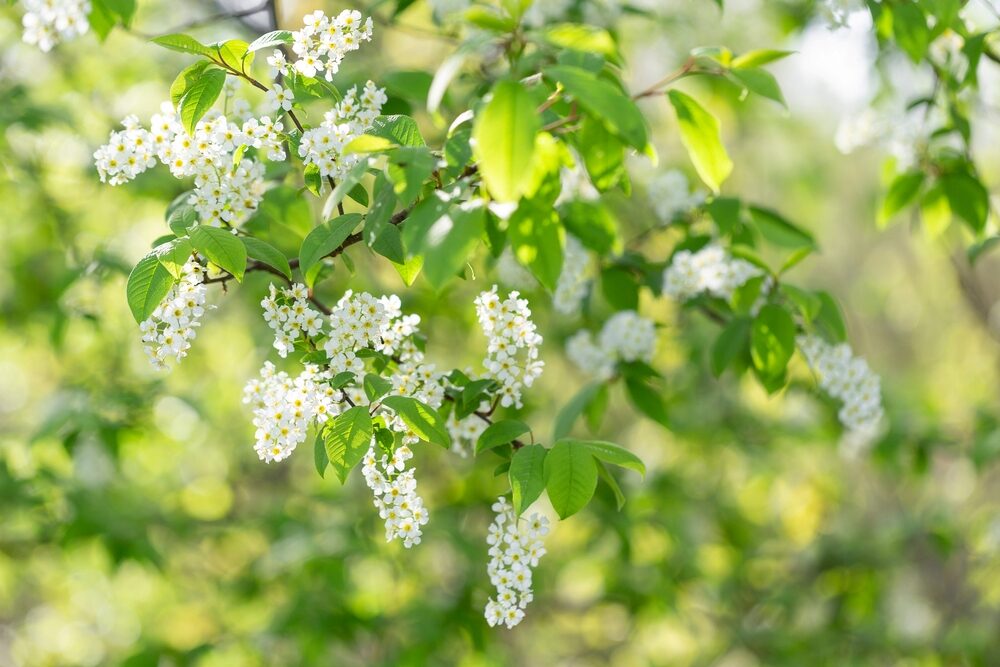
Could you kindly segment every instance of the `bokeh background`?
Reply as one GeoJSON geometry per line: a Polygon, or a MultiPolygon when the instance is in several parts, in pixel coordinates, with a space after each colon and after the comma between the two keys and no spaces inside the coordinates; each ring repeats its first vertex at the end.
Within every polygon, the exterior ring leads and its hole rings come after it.
{"type": "MultiPolygon", "coordinates": [[[[1000,654],[1000,407],[998,403],[1000,263],[988,257],[970,268],[959,231],[932,236],[906,220],[879,230],[874,216],[884,178],[879,148],[841,155],[832,138],[841,119],[874,103],[888,108],[918,93],[928,78],[902,59],[879,59],[864,15],[832,32],[809,2],[728,0],[721,16],[713,1],[646,2],[656,19],[625,13],[617,26],[635,91],[678,66],[694,46],[725,44],[736,51],[775,46],[798,52],[775,68],[789,109],[714,83],[683,83],[720,117],[736,169],[725,191],[776,208],[815,233],[823,251],[794,270],[797,283],[832,291],[845,307],[853,346],[883,378],[890,429],[870,452],[845,457],[833,411],[810,391],[807,373],[785,394],[768,398],[753,382],[711,378],[706,359],[715,326],[659,300],[643,302],[642,311],[663,324],[657,363],[668,375],[671,431],[636,416],[617,394],[599,434],[637,452],[650,467],[646,479],[621,474],[628,502],[620,513],[604,486],[589,510],[555,526],[535,579],[536,599],[515,631],[488,628],[480,613],[490,590],[485,570],[490,500],[506,489],[490,464],[421,448],[416,473],[432,518],[418,549],[386,545],[367,490],[356,474],[346,485],[317,477],[309,450],[271,467],[257,460],[240,388],[269,354],[268,332],[257,307],[268,277],[254,274],[242,288],[218,293],[189,357],[169,376],[150,369],[123,296],[127,270],[165,230],[163,208],[184,186],[159,169],[114,190],[99,184],[90,155],[123,116],[152,114],[186,59],[118,29],[101,47],[91,34],[46,54],[21,43],[18,8],[0,11],[0,665],[623,665],[996,665],[1000,654]]],[[[443,366],[477,365],[483,354],[470,299],[493,279],[484,265],[477,280],[436,297],[422,280],[404,294],[405,307],[423,316],[430,357],[443,366]]],[[[346,63],[344,81],[437,67],[455,45],[437,37],[428,6],[420,0],[346,63]]],[[[548,434],[554,413],[584,381],[562,355],[562,341],[582,323],[553,317],[540,307],[547,369],[531,399],[536,433],[548,434]]],[[[996,182],[1000,165],[989,152],[1000,117],[1000,68],[984,62],[976,134],[985,181],[996,182]]],[[[348,286],[386,293],[405,289],[385,261],[355,247],[355,276],[340,267],[324,289],[334,298],[348,286]]],[[[134,28],[154,35],[218,10],[210,2],[141,0],[134,28]]],[[[645,100],[663,167],[689,168],[663,100],[645,100]]],[[[635,193],[617,202],[625,233],[652,214],[641,181],[652,169],[637,162],[635,193]]],[[[462,82],[437,120],[406,99],[432,144],[462,108],[462,82]]],[[[281,27],[295,27],[307,9],[341,10],[344,3],[280,1],[281,27]]],[[[253,36],[244,23],[224,21],[193,31],[205,40],[253,36]]],[[[988,28],[997,17],[974,3],[967,9],[988,28]]],[[[647,248],[668,255],[670,235],[647,248]]]]}

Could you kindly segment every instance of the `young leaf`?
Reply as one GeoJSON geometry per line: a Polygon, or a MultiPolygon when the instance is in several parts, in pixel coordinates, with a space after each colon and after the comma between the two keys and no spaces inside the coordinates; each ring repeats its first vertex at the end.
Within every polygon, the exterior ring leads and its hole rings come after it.
{"type": "Polygon", "coordinates": [[[183,269],[184,265],[190,257],[193,250],[191,242],[184,238],[173,240],[156,248],[156,254],[160,262],[170,273],[175,279],[180,279],[183,273],[183,269]]]}
{"type": "Polygon", "coordinates": [[[543,446],[535,444],[525,446],[515,451],[511,459],[508,474],[512,492],[512,502],[515,513],[518,516],[539,497],[546,486],[544,468],[547,451],[543,446]]]}
{"type": "Polygon", "coordinates": [[[229,232],[220,228],[198,225],[191,230],[190,235],[191,242],[195,249],[210,261],[233,275],[238,281],[242,281],[245,271],[247,260],[247,250],[243,243],[235,236],[229,232]]]}
{"type": "Polygon", "coordinates": [[[249,44],[248,52],[255,52],[264,49],[292,43],[293,39],[291,31],[285,30],[276,30],[267,33],[259,37],[249,44]]]}
{"type": "Polygon", "coordinates": [[[761,207],[752,206],[747,209],[754,224],[764,238],[775,245],[788,248],[796,249],[804,247],[816,248],[816,242],[812,235],[804,229],[792,223],[774,211],[761,207]]]}
{"type": "Polygon", "coordinates": [[[314,228],[304,239],[299,254],[300,268],[304,276],[308,274],[313,266],[319,263],[321,259],[338,248],[351,233],[361,220],[362,216],[356,213],[351,213],[330,220],[314,228]]]}
{"type": "Polygon", "coordinates": [[[241,236],[240,238],[246,249],[249,258],[262,262],[278,270],[287,278],[291,280],[292,276],[291,269],[288,260],[284,254],[269,244],[253,237],[241,236]]]}
{"type": "Polygon", "coordinates": [[[619,512],[627,501],[617,481],[607,469],[604,463],[598,461],[598,475],[608,486],[611,490],[615,498],[616,503],[616,507],[619,512]]]}
{"type": "Polygon", "coordinates": [[[367,373],[363,380],[363,389],[369,402],[373,402],[385,395],[393,388],[392,382],[378,375],[371,373],[367,373]]]}
{"type": "Polygon", "coordinates": [[[521,84],[513,81],[501,81],[494,87],[491,99],[475,117],[473,129],[474,151],[484,181],[493,199],[503,202],[516,201],[524,191],[530,175],[536,135],[539,129],[539,122],[531,96],[521,84]]]}
{"type": "Polygon", "coordinates": [[[625,383],[626,391],[633,405],[646,416],[665,427],[669,428],[670,424],[669,416],[665,402],[659,392],[640,378],[634,377],[625,377],[625,383]]]}
{"type": "Polygon", "coordinates": [[[140,323],[148,318],[171,289],[175,281],[173,277],[154,252],[147,255],[136,264],[128,278],[126,288],[127,301],[136,322],[140,323]]]}
{"type": "Polygon", "coordinates": [[[413,398],[401,396],[390,396],[382,399],[382,405],[394,411],[417,436],[431,443],[447,448],[451,446],[451,438],[444,420],[436,410],[413,398]]]}
{"type": "Polygon", "coordinates": [[[759,49],[750,51],[733,59],[731,66],[734,69],[755,68],[784,58],[795,52],[789,51],[766,49],[759,49]]]}
{"type": "Polygon", "coordinates": [[[530,431],[530,427],[526,424],[518,420],[509,419],[496,422],[487,427],[482,433],[479,438],[476,445],[476,454],[478,454],[501,445],[512,442],[513,440],[530,431]]]}
{"type": "Polygon", "coordinates": [[[185,34],[169,34],[157,37],[154,37],[151,41],[168,49],[180,52],[206,56],[211,56],[214,52],[208,47],[192,37],[185,34]]]}
{"type": "Polygon", "coordinates": [[[939,181],[952,211],[968,225],[976,233],[981,232],[985,227],[989,212],[989,193],[977,178],[965,172],[958,172],[945,175],[939,181]]]}
{"type": "Polygon", "coordinates": [[[883,225],[915,200],[925,179],[924,171],[912,170],[897,175],[890,185],[880,208],[878,219],[879,225],[883,225]]]}
{"type": "Polygon", "coordinates": [[[578,445],[572,441],[563,440],[555,444],[545,457],[543,468],[545,487],[552,505],[561,519],[565,519],[579,511],[590,501],[596,488],[597,476],[597,464],[592,454],[585,448],[578,445]]]}
{"type": "Polygon", "coordinates": [[[605,384],[601,382],[595,382],[585,387],[560,409],[556,417],[553,429],[553,440],[560,440],[569,433],[577,419],[599,392],[605,384]]]}
{"type": "Polygon", "coordinates": [[[422,247],[425,257],[423,272],[429,283],[437,289],[443,287],[466,263],[480,241],[485,227],[484,207],[454,207],[448,215],[441,217],[430,226],[422,247]]]}
{"type": "Polygon", "coordinates": [[[322,433],[318,433],[314,443],[314,463],[317,471],[321,478],[325,478],[325,471],[329,464],[329,459],[325,447],[324,439],[322,433]]]}
{"type": "Polygon", "coordinates": [[[523,199],[508,221],[508,230],[511,246],[519,262],[528,267],[538,280],[550,290],[555,290],[564,261],[563,244],[564,231],[555,210],[548,206],[543,206],[531,200],[523,199]]]}
{"type": "Polygon", "coordinates": [[[734,318],[719,335],[712,348],[711,357],[711,371],[718,378],[733,361],[747,350],[750,331],[750,320],[746,318],[734,318]]]}
{"type": "Polygon", "coordinates": [[[722,142],[718,120],[691,97],[677,90],[669,90],[668,96],[677,116],[683,143],[700,177],[713,191],[718,192],[722,184],[731,173],[733,165],[722,142]]]}
{"type": "Polygon", "coordinates": [[[407,147],[424,147],[426,143],[415,120],[411,116],[401,115],[390,115],[388,116],[380,116],[373,121],[372,126],[367,133],[387,140],[398,146],[407,147]]]}
{"type": "Polygon", "coordinates": [[[361,460],[370,447],[373,433],[373,423],[367,406],[355,406],[336,417],[331,425],[327,427],[324,433],[325,448],[328,459],[342,483],[346,481],[348,474],[361,460]]]}
{"type": "Polygon", "coordinates": [[[189,135],[194,135],[196,125],[212,107],[222,91],[225,83],[226,73],[217,67],[209,66],[195,67],[203,63],[199,63],[181,72],[171,88],[171,95],[175,100],[181,121],[189,135]]]}

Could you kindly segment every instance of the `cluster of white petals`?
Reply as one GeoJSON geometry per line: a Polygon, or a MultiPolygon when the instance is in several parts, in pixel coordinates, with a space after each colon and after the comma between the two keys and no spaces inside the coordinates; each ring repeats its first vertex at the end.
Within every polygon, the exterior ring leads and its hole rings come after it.
{"type": "Polygon", "coordinates": [[[90,28],[88,17],[91,7],[89,0],[21,0],[25,13],[22,19],[24,31],[22,37],[24,42],[35,45],[44,52],[48,52],[59,42],[71,40],[86,33],[90,28]]]}
{"type": "Polygon", "coordinates": [[[337,72],[346,54],[359,48],[362,42],[371,40],[373,23],[371,17],[364,19],[358,10],[344,10],[335,17],[328,17],[323,11],[317,10],[303,17],[303,28],[292,32],[292,49],[297,59],[289,65],[281,51],[275,50],[267,60],[272,69],[272,76],[279,74],[288,75],[291,68],[303,76],[315,77],[321,74],[330,82],[337,72]]]}
{"type": "Polygon", "coordinates": [[[512,505],[502,496],[491,506],[496,516],[488,531],[487,540],[490,559],[487,570],[492,584],[496,589],[495,597],[490,597],[485,607],[485,617],[491,627],[503,624],[509,629],[519,624],[524,617],[524,610],[533,599],[532,584],[532,572],[546,552],[542,541],[549,531],[548,520],[537,512],[524,519],[520,519],[515,515],[512,505]]]}
{"type": "Polygon", "coordinates": [[[829,395],[843,404],[837,417],[856,441],[869,440],[876,435],[883,413],[881,397],[881,384],[879,376],[872,371],[864,359],[854,355],[850,346],[845,343],[832,345],[815,335],[804,335],[797,338],[797,344],[817,378],[820,388],[829,395]]]}
{"type": "Polygon", "coordinates": [[[147,319],[140,323],[140,330],[145,353],[156,368],[167,369],[167,359],[174,359],[178,364],[190,348],[206,306],[207,287],[203,284],[204,278],[204,269],[198,262],[190,260],[184,265],[182,276],[172,287],[167,295],[147,319]]]}
{"type": "Polygon", "coordinates": [[[396,448],[391,455],[384,453],[379,456],[375,440],[362,461],[362,473],[374,496],[374,504],[385,523],[386,542],[399,538],[407,549],[420,542],[422,534],[421,526],[428,524],[429,516],[421,498],[416,492],[416,482],[413,468],[407,468],[406,463],[413,455],[409,447],[404,444],[396,448]]]}
{"type": "Polygon", "coordinates": [[[680,171],[675,169],[661,172],[654,176],[648,184],[648,194],[650,201],[657,216],[663,223],[670,223],[677,217],[701,205],[705,200],[705,192],[700,190],[691,192],[687,177],[680,171]]]}
{"type": "Polygon", "coordinates": [[[326,381],[330,379],[330,374],[314,365],[306,365],[302,373],[293,378],[283,371],[278,372],[272,362],[266,362],[260,372],[259,378],[250,380],[245,386],[243,402],[252,406],[254,415],[253,422],[255,428],[255,449],[260,459],[266,462],[281,461],[289,457],[297,446],[305,440],[309,426],[313,420],[323,422],[340,410],[338,393],[326,381]]]}
{"type": "Polygon", "coordinates": [[[590,331],[582,330],[571,336],[566,345],[567,355],[572,363],[586,373],[598,379],[606,380],[613,376],[618,361],[632,362],[639,361],[649,363],[655,354],[657,341],[655,323],[633,311],[627,310],[618,312],[606,321],[596,340],[590,331]]]}
{"type": "Polygon", "coordinates": [[[537,287],[538,283],[529,269],[519,262],[510,247],[506,247],[498,258],[495,267],[499,281],[508,287],[520,290],[528,290],[537,287]]]}
{"type": "Polygon", "coordinates": [[[264,167],[258,160],[243,156],[236,159],[237,151],[244,147],[257,149],[270,160],[283,160],[285,156],[282,137],[283,124],[267,117],[247,119],[241,126],[231,122],[223,115],[211,114],[197,123],[194,135],[189,135],[181,125],[171,104],[164,101],[160,113],[152,115],[149,130],[143,128],[135,116],[128,116],[122,123],[124,130],[112,132],[108,142],[94,153],[95,164],[102,181],[115,185],[126,183],[156,164],[157,159],[168,167],[176,179],[194,177],[195,189],[188,201],[197,211],[203,224],[237,226],[246,220],[256,209],[264,193],[264,167]]]}
{"type": "Polygon", "coordinates": [[[475,300],[478,319],[483,332],[488,338],[487,356],[484,362],[487,377],[493,378],[500,383],[500,405],[522,407],[521,397],[523,389],[530,386],[541,374],[544,364],[538,357],[542,338],[531,318],[531,313],[526,299],[521,299],[518,291],[511,291],[506,299],[501,299],[494,284],[492,291],[483,291],[475,300]]]}
{"type": "Polygon", "coordinates": [[[729,300],[735,290],[751,279],[765,274],[760,268],[745,260],[731,257],[720,245],[712,243],[697,251],[681,250],[674,254],[672,261],[665,271],[663,289],[664,293],[677,300],[684,301],[705,294],[729,300]]]}
{"type": "Polygon", "coordinates": [[[274,284],[270,284],[270,293],[260,302],[264,312],[264,320],[275,333],[274,347],[282,358],[294,350],[294,342],[304,337],[312,337],[319,334],[324,325],[323,314],[310,306],[308,289],[301,282],[279,291],[274,284]]]}
{"type": "Polygon", "coordinates": [[[375,119],[379,116],[382,106],[387,100],[384,89],[377,88],[373,82],[368,81],[359,99],[356,87],[352,87],[336,107],[325,114],[323,122],[317,127],[306,130],[303,134],[299,147],[299,154],[305,164],[315,164],[322,176],[338,179],[364,157],[356,154],[348,155],[343,154],[344,149],[350,142],[370,129],[375,119]]]}
{"type": "Polygon", "coordinates": [[[579,313],[583,301],[586,296],[590,283],[589,275],[590,263],[590,257],[585,247],[574,235],[566,234],[563,264],[553,297],[553,305],[560,314],[573,315],[579,313]]]}

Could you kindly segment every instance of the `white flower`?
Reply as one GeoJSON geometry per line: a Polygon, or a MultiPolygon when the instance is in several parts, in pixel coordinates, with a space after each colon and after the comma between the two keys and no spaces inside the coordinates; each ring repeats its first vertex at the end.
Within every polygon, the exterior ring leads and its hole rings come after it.
{"type": "MultiPolygon", "coordinates": [[[[293,65],[296,71],[305,76],[314,77],[322,73],[328,81],[339,71],[339,67],[346,53],[359,49],[361,42],[372,40],[372,21],[370,17],[362,21],[362,14],[355,10],[345,10],[335,17],[327,17],[323,11],[316,11],[304,17],[302,30],[292,32],[292,49],[297,58],[293,65]]],[[[280,67],[279,62],[271,67],[280,67]]]]}
{"type": "Polygon", "coordinates": [[[615,313],[604,325],[595,342],[593,335],[589,331],[581,330],[568,339],[566,349],[570,361],[584,372],[600,380],[609,379],[614,373],[616,365],[619,361],[631,362],[636,361],[650,362],[655,354],[656,346],[656,330],[653,322],[630,310],[615,313]]]}
{"type": "Polygon", "coordinates": [[[186,356],[206,308],[207,287],[203,284],[204,276],[203,267],[194,260],[190,260],[184,265],[182,276],[152,313],[149,318],[140,323],[141,340],[144,344],[144,350],[153,365],[158,369],[166,369],[168,360],[173,359],[177,364],[186,356]]]}
{"type": "Polygon", "coordinates": [[[672,222],[676,217],[689,211],[701,205],[705,199],[705,193],[701,191],[690,192],[687,178],[680,170],[670,170],[661,173],[654,177],[648,184],[648,195],[658,218],[665,224],[672,222]]]}
{"type": "Polygon", "coordinates": [[[490,556],[487,572],[496,590],[495,597],[489,598],[484,611],[485,618],[491,627],[503,624],[509,629],[518,624],[524,617],[524,610],[533,598],[532,585],[532,568],[536,567],[545,550],[542,538],[548,534],[548,520],[537,512],[524,519],[518,518],[504,496],[491,506],[496,515],[487,535],[488,552],[490,556]]]}
{"type": "Polygon", "coordinates": [[[847,430],[851,448],[858,449],[866,447],[876,437],[883,414],[880,379],[869,367],[863,358],[854,356],[848,344],[831,345],[819,337],[811,335],[802,335],[797,338],[797,344],[808,364],[815,374],[820,388],[833,398],[843,403],[838,418],[847,430]]]}
{"type": "Polygon", "coordinates": [[[563,264],[553,297],[553,303],[556,310],[560,313],[567,315],[574,315],[578,314],[591,282],[589,279],[590,259],[588,252],[581,242],[573,235],[567,233],[565,243],[563,264]]]}
{"type": "Polygon", "coordinates": [[[478,319],[483,332],[489,339],[486,358],[484,362],[487,377],[497,380],[501,386],[499,393],[501,405],[505,407],[514,406],[520,408],[523,387],[530,387],[541,374],[544,364],[538,357],[542,338],[531,319],[531,313],[526,299],[521,299],[518,291],[511,291],[506,299],[501,300],[495,284],[491,291],[481,293],[475,300],[478,319]]]}
{"type": "Polygon", "coordinates": [[[59,42],[73,39],[86,33],[90,27],[88,16],[91,10],[91,3],[87,0],[21,0],[25,13],[22,20],[24,30],[22,38],[25,43],[36,45],[44,52],[48,52],[59,42]]]}
{"type": "Polygon", "coordinates": [[[278,84],[274,84],[270,90],[266,92],[265,106],[269,111],[273,112],[281,110],[287,111],[291,110],[294,99],[294,95],[291,90],[285,88],[278,84]]]}
{"type": "MultiPolygon", "coordinates": [[[[677,300],[684,301],[705,293],[718,298],[729,299],[735,290],[751,279],[765,274],[760,268],[745,260],[732,258],[720,245],[712,243],[695,252],[684,250],[675,253],[671,262],[664,273],[663,292],[677,300]]],[[[761,289],[764,294],[768,289],[761,289]]]]}
{"type": "Polygon", "coordinates": [[[371,445],[362,462],[362,473],[374,496],[373,502],[385,524],[386,542],[399,538],[405,547],[409,548],[420,543],[422,534],[421,526],[428,524],[429,517],[421,498],[416,492],[416,482],[413,468],[406,468],[406,462],[412,458],[412,452],[405,444],[395,449],[391,456],[385,453],[379,455],[378,450],[379,446],[373,437],[371,445]]]}
{"type": "Polygon", "coordinates": [[[305,164],[315,164],[323,177],[331,177],[338,179],[364,157],[357,155],[342,155],[344,147],[354,139],[367,131],[381,112],[382,105],[388,100],[383,88],[377,88],[373,82],[368,81],[359,100],[357,87],[352,87],[337,106],[331,111],[326,113],[323,122],[317,127],[306,130],[303,134],[299,147],[299,154],[305,164]]]}

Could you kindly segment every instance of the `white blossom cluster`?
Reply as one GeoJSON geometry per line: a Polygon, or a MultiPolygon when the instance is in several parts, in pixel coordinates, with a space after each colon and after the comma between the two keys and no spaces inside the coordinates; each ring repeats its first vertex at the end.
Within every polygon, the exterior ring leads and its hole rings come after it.
{"type": "Polygon", "coordinates": [[[293,378],[283,371],[278,372],[272,362],[265,362],[259,378],[250,380],[245,386],[243,402],[252,406],[254,415],[253,422],[255,428],[255,448],[260,459],[268,463],[285,460],[306,437],[307,430],[314,419],[321,423],[340,411],[338,392],[325,382],[332,376],[315,365],[306,365],[302,373],[293,378]]]}
{"type": "Polygon", "coordinates": [[[362,473],[374,496],[374,504],[385,523],[386,541],[401,539],[404,547],[408,548],[420,543],[422,534],[421,526],[428,524],[429,517],[421,498],[416,492],[416,482],[413,468],[407,468],[406,463],[413,455],[409,447],[404,444],[396,448],[391,456],[384,453],[379,457],[373,438],[373,444],[363,459],[362,473]]]}
{"type": "Polygon", "coordinates": [[[665,225],[672,222],[677,216],[688,212],[704,203],[705,197],[704,191],[691,191],[687,177],[680,171],[675,169],[662,172],[653,177],[648,184],[648,195],[657,216],[665,225]]]}
{"type": "Polygon", "coordinates": [[[535,288],[538,284],[532,273],[518,261],[510,247],[506,247],[498,258],[495,266],[498,279],[506,286],[520,290],[527,290],[535,288]]]}
{"type": "Polygon", "coordinates": [[[285,156],[281,133],[284,125],[267,117],[249,119],[240,126],[217,114],[199,121],[192,137],[182,127],[171,104],[164,101],[160,113],[152,115],[149,131],[142,127],[135,115],[122,121],[125,130],[112,132],[108,142],[94,153],[95,164],[102,181],[115,185],[124,184],[155,165],[157,159],[168,167],[176,178],[194,177],[195,189],[188,202],[195,207],[203,224],[236,226],[246,220],[257,207],[264,192],[264,166],[258,161],[246,156],[234,161],[235,152],[243,146],[259,149],[269,160],[283,160],[285,156]]]}
{"type": "Polygon", "coordinates": [[[478,319],[483,332],[489,340],[487,358],[483,361],[488,375],[500,383],[500,405],[522,407],[521,397],[523,389],[530,386],[541,374],[544,364],[538,357],[542,338],[531,318],[531,313],[526,299],[521,299],[518,291],[511,291],[506,299],[501,299],[494,284],[492,291],[483,291],[475,300],[478,319]]]}
{"type": "Polygon", "coordinates": [[[351,141],[371,128],[374,121],[380,114],[382,106],[387,100],[384,89],[377,88],[373,82],[368,81],[359,99],[356,87],[352,87],[336,107],[325,114],[323,122],[317,127],[306,130],[303,134],[299,147],[299,154],[305,164],[315,164],[323,177],[339,178],[361,159],[361,155],[343,155],[343,150],[351,141]]]}
{"type": "Polygon", "coordinates": [[[517,625],[524,617],[524,610],[533,599],[532,584],[532,568],[536,567],[540,558],[546,554],[543,539],[549,532],[548,520],[537,512],[522,520],[515,515],[512,505],[502,496],[491,506],[496,516],[488,531],[487,540],[490,559],[487,570],[492,584],[496,589],[496,597],[490,597],[485,607],[485,617],[491,627],[503,624],[509,629],[517,625]]]}
{"type": "Polygon", "coordinates": [[[583,244],[574,235],[566,234],[563,264],[553,296],[553,305],[558,312],[567,315],[574,315],[579,313],[583,300],[586,296],[590,284],[589,275],[589,255],[583,244]]]}
{"type": "Polygon", "coordinates": [[[820,0],[818,4],[818,13],[826,22],[831,29],[835,29],[842,28],[847,26],[850,15],[855,12],[863,9],[863,4],[858,0],[820,0]]]}
{"type": "Polygon", "coordinates": [[[636,361],[651,362],[656,350],[656,331],[654,322],[641,316],[633,310],[616,312],[604,325],[596,340],[590,331],[582,330],[571,336],[566,345],[567,355],[572,363],[586,373],[598,379],[605,380],[613,376],[618,361],[636,361]]]}
{"type": "Polygon", "coordinates": [[[207,287],[203,284],[204,268],[194,260],[189,260],[184,266],[181,278],[176,282],[167,295],[147,319],[139,324],[146,355],[156,369],[167,369],[167,359],[174,359],[178,364],[190,348],[206,306],[207,287]]]}
{"type": "Polygon", "coordinates": [[[88,17],[91,7],[89,0],[21,0],[25,13],[22,20],[24,30],[22,38],[25,43],[36,45],[44,52],[49,52],[58,42],[71,40],[86,33],[90,28],[88,17]]]}
{"type": "Polygon", "coordinates": [[[732,258],[720,245],[713,243],[695,252],[684,250],[675,253],[671,263],[664,272],[663,292],[677,300],[684,301],[704,293],[728,300],[735,290],[751,279],[764,274],[760,268],[745,260],[732,258]]]}
{"type": "Polygon", "coordinates": [[[279,291],[272,282],[269,295],[260,302],[264,312],[264,320],[275,333],[273,345],[282,359],[294,350],[294,342],[303,337],[312,337],[318,335],[324,324],[322,313],[310,307],[308,290],[303,284],[298,283],[279,291]]]}
{"type": "Polygon", "coordinates": [[[332,81],[347,53],[358,49],[363,41],[371,41],[373,26],[372,17],[362,20],[361,12],[354,10],[344,10],[335,17],[327,17],[323,11],[317,10],[303,17],[303,29],[292,32],[292,49],[296,56],[295,62],[289,65],[280,49],[274,51],[267,61],[272,68],[272,76],[278,74],[289,75],[291,68],[303,76],[314,77],[322,73],[327,81],[332,81]]]}
{"type": "Polygon", "coordinates": [[[833,345],[816,336],[805,335],[797,337],[797,344],[817,378],[820,388],[833,398],[843,403],[838,415],[839,420],[852,435],[868,439],[874,437],[883,415],[880,378],[870,368],[864,359],[854,355],[850,346],[845,343],[833,345]]]}
{"type": "MultiPolygon", "coordinates": [[[[473,413],[460,419],[451,411],[446,421],[446,426],[452,439],[452,445],[451,450],[464,458],[468,457],[474,449],[475,443],[490,423],[473,413]]],[[[485,402],[477,408],[481,411],[490,409],[489,403],[485,402]]]]}

